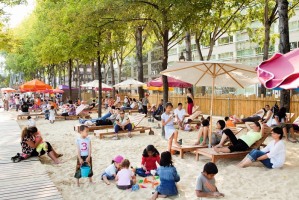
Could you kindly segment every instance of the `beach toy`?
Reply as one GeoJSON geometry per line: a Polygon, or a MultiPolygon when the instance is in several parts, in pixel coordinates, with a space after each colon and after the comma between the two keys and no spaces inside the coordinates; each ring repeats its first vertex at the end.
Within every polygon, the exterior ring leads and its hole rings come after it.
{"type": "Polygon", "coordinates": [[[143,180],[139,180],[139,183],[143,183],[143,180]]]}
{"type": "Polygon", "coordinates": [[[159,176],[155,176],[155,179],[159,179],[159,176]]]}
{"type": "Polygon", "coordinates": [[[137,184],[136,184],[132,186],[132,191],[136,191],[140,189],[139,185],[137,184]]]}
{"type": "Polygon", "coordinates": [[[88,177],[90,171],[90,167],[88,166],[81,166],[80,170],[81,168],[81,177],[83,178],[84,177],[88,177]]]}
{"type": "Polygon", "coordinates": [[[139,187],[142,188],[148,188],[144,186],[145,185],[139,184],[139,187]]]}
{"type": "Polygon", "coordinates": [[[146,178],[144,178],[144,183],[146,184],[147,183],[151,183],[151,181],[146,178]]]}

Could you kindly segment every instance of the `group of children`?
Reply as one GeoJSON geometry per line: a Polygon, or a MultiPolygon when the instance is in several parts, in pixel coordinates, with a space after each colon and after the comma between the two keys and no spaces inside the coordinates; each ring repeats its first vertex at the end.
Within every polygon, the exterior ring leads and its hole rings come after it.
{"type": "MultiPolygon", "coordinates": [[[[130,168],[130,161],[119,154],[113,159],[111,164],[105,169],[100,178],[108,185],[110,185],[110,181],[113,180],[117,181],[116,185],[118,189],[124,190],[132,188],[135,183],[136,185],[136,175],[143,177],[152,176],[159,176],[160,182],[155,191],[151,199],[163,198],[179,194],[175,183],[180,181],[180,177],[176,169],[173,164],[172,157],[170,151],[161,152],[161,158],[159,151],[152,145],[148,145],[144,150],[142,155],[141,168],[130,168]],[[156,167],[158,163],[159,167],[156,167]]],[[[82,124],[79,129],[80,131],[80,137],[76,139],[77,151],[77,162],[75,176],[74,176],[77,180],[77,184],[79,187],[79,180],[81,177],[80,167],[86,165],[90,167],[90,170],[88,175],[90,183],[93,183],[92,178],[93,174],[92,167],[92,150],[91,141],[88,135],[88,127],[82,124]]],[[[203,171],[196,180],[196,196],[201,197],[220,197],[225,196],[221,193],[220,193],[215,185],[215,181],[214,177],[218,172],[217,166],[213,163],[207,163],[204,167],[203,171]]]]}

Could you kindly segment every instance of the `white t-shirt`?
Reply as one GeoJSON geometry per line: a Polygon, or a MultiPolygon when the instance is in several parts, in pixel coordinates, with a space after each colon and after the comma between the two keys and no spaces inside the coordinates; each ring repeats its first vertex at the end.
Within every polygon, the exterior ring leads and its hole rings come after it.
{"type": "Polygon", "coordinates": [[[109,175],[110,176],[116,175],[117,169],[114,163],[110,165],[105,169],[105,173],[109,175]]]}
{"type": "Polygon", "coordinates": [[[81,138],[77,138],[76,143],[80,150],[80,155],[83,156],[88,156],[90,145],[90,138],[88,137],[84,138],[80,137],[81,138]]]}
{"type": "Polygon", "coordinates": [[[18,105],[20,104],[20,102],[18,98],[15,98],[15,104],[18,105]]]}
{"type": "Polygon", "coordinates": [[[131,184],[131,177],[133,176],[133,172],[131,170],[127,169],[121,169],[117,174],[118,178],[118,182],[117,185],[122,186],[126,186],[131,184]]]}
{"type": "Polygon", "coordinates": [[[127,123],[127,120],[129,120],[129,118],[126,114],[123,119],[121,118],[120,114],[116,117],[116,121],[120,122],[122,126],[123,125],[127,123]]]}
{"type": "Polygon", "coordinates": [[[184,115],[186,115],[186,113],[185,109],[183,109],[179,110],[178,108],[174,110],[175,115],[177,115],[180,121],[181,120],[182,122],[184,115]]]}
{"type": "Polygon", "coordinates": [[[266,152],[268,152],[267,155],[270,159],[270,161],[273,165],[272,164],[272,168],[278,168],[282,167],[285,162],[285,158],[286,154],[285,145],[283,141],[281,140],[279,140],[275,145],[275,140],[272,140],[266,147],[261,150],[261,151],[266,152]]]}

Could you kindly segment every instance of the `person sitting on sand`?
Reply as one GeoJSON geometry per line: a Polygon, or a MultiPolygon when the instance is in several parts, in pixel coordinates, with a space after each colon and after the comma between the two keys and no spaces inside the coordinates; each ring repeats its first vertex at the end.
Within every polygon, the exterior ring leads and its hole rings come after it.
{"type": "Polygon", "coordinates": [[[270,169],[279,168],[283,166],[285,162],[286,151],[285,146],[285,145],[282,139],[283,137],[283,132],[281,128],[280,127],[276,127],[272,129],[271,134],[271,135],[273,139],[266,147],[261,150],[254,149],[237,165],[240,167],[246,167],[250,165],[254,162],[256,161],[260,161],[265,167],[270,169]]]}
{"type": "Polygon", "coordinates": [[[144,150],[142,156],[141,168],[137,168],[135,169],[135,173],[142,177],[145,177],[151,175],[150,171],[153,170],[157,170],[157,166],[156,163],[160,164],[160,155],[158,150],[152,145],[148,145],[144,150]]]}
{"type": "Polygon", "coordinates": [[[117,182],[117,188],[123,190],[130,189],[136,182],[136,178],[133,172],[129,169],[130,165],[130,161],[128,159],[124,159],[121,164],[121,170],[119,171],[118,172],[115,179],[117,182]]]}
{"type": "Polygon", "coordinates": [[[27,127],[36,127],[36,123],[34,119],[30,116],[27,117],[28,123],[27,127]]]}
{"type": "Polygon", "coordinates": [[[196,128],[191,125],[192,119],[188,119],[187,121],[183,123],[183,128],[182,126],[181,130],[192,132],[190,131],[196,130],[194,129],[196,128]]]}
{"type": "Polygon", "coordinates": [[[92,177],[93,175],[92,166],[91,145],[91,141],[88,135],[89,130],[87,126],[83,125],[79,126],[80,136],[76,141],[77,151],[77,158],[76,171],[74,176],[77,180],[77,185],[79,188],[79,180],[81,177],[81,169],[80,171],[81,166],[89,166],[90,168],[89,174],[88,175],[90,183],[92,183],[92,177]]]}
{"type": "Polygon", "coordinates": [[[125,115],[125,111],[123,110],[121,111],[120,112],[120,113],[116,118],[114,127],[115,137],[112,138],[115,140],[119,139],[118,136],[118,132],[121,130],[128,130],[128,137],[132,138],[131,130],[132,132],[132,123],[131,125],[129,117],[125,115]]]}
{"type": "Polygon", "coordinates": [[[238,151],[245,151],[249,149],[251,145],[255,144],[254,143],[262,138],[264,129],[264,125],[259,122],[254,122],[251,127],[249,125],[247,126],[249,131],[238,139],[236,137],[234,133],[229,129],[225,129],[223,132],[221,140],[219,144],[212,148],[217,152],[219,152],[228,153],[238,151]],[[227,147],[222,147],[227,139],[228,137],[229,139],[232,144],[233,145],[231,145],[227,147]]]}
{"type": "Polygon", "coordinates": [[[110,184],[109,180],[114,180],[116,176],[117,172],[120,168],[121,166],[121,162],[125,159],[120,155],[116,156],[112,161],[111,165],[110,165],[105,169],[104,173],[102,173],[101,178],[107,185],[111,185],[110,184]]]}
{"type": "Polygon", "coordinates": [[[179,145],[177,138],[178,138],[178,131],[175,129],[174,124],[174,113],[171,113],[173,108],[173,105],[170,103],[166,103],[166,108],[165,112],[161,115],[162,122],[162,126],[164,126],[165,132],[165,139],[169,140],[168,141],[168,150],[170,153],[172,145],[174,139],[174,145],[180,147],[180,143],[179,145]]]}
{"type": "Polygon", "coordinates": [[[201,123],[201,126],[199,130],[197,141],[195,144],[196,145],[205,146],[207,142],[206,143],[209,131],[209,123],[210,123],[208,119],[204,119],[201,123]],[[202,138],[202,142],[200,142],[201,140],[202,138]]]}
{"type": "MultiPolygon", "coordinates": [[[[43,140],[38,139],[36,140],[34,136],[38,131],[39,130],[35,127],[26,127],[22,130],[21,139],[22,155],[23,159],[25,159],[31,156],[39,156],[39,153],[37,153],[36,148],[42,141],[43,140]]],[[[48,150],[45,152],[43,149],[40,153],[40,155],[45,155],[43,154],[47,153],[49,157],[53,160],[55,164],[59,164],[61,162],[57,159],[63,155],[61,154],[56,153],[56,152],[53,148],[49,142],[46,142],[48,147],[48,150]]]]}
{"type": "Polygon", "coordinates": [[[173,165],[171,153],[167,151],[161,154],[160,166],[157,171],[157,174],[159,174],[160,180],[160,185],[157,186],[156,190],[151,199],[154,200],[158,198],[165,198],[169,196],[173,196],[178,194],[176,183],[180,181],[180,177],[176,169],[173,165]]]}
{"type": "Polygon", "coordinates": [[[196,184],[196,196],[199,197],[224,197],[224,194],[219,192],[215,184],[215,180],[214,176],[218,173],[218,169],[216,165],[214,164],[215,163],[209,162],[205,164],[203,170],[197,179],[196,184]]]}

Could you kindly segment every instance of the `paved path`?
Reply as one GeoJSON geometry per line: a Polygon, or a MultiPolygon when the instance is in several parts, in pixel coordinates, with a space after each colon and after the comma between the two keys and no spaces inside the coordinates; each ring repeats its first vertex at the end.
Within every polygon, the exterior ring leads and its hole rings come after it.
{"type": "Polygon", "coordinates": [[[20,136],[21,132],[20,128],[15,119],[12,119],[10,113],[4,112],[2,108],[0,111],[0,169],[0,200],[12,200],[16,199],[29,200],[41,199],[46,200],[60,200],[63,198],[47,174],[44,170],[35,170],[38,165],[41,165],[38,158],[32,158],[26,161],[22,161],[18,163],[14,163],[9,159],[13,156],[17,154],[15,153],[21,152],[20,143],[20,136]]]}

